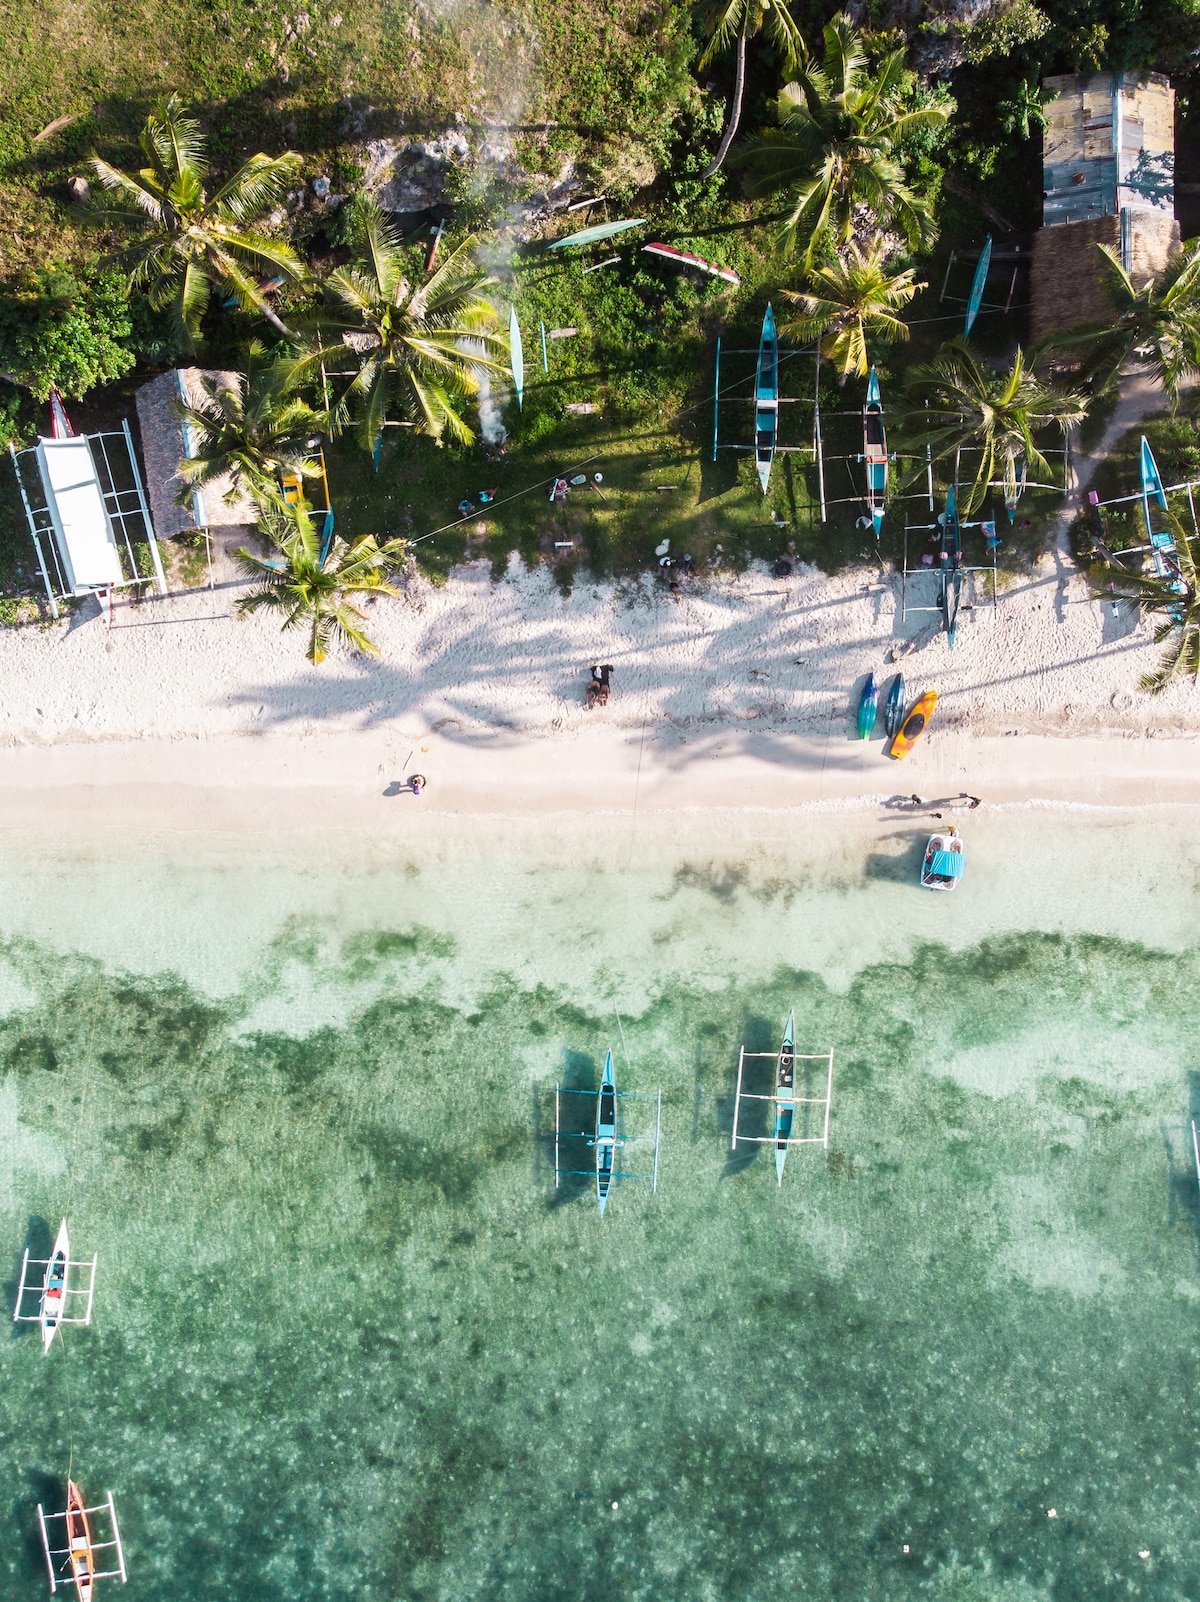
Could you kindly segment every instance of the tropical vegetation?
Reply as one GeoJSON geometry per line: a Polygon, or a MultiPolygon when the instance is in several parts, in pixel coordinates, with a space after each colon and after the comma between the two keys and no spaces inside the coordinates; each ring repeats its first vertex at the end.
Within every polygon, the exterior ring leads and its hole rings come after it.
{"type": "Polygon", "coordinates": [[[915,268],[901,267],[889,258],[887,240],[876,234],[864,250],[852,239],[840,255],[810,271],[805,290],[781,292],[783,301],[797,308],[798,316],[781,321],[781,332],[803,343],[819,341],[822,355],[833,363],[844,380],[852,374],[865,375],[869,369],[868,334],[890,343],[909,340],[909,330],[899,314],[925,284],[917,281],[915,268]]]}
{"type": "Polygon", "coordinates": [[[781,197],[786,209],[779,237],[787,251],[799,250],[806,267],[826,246],[843,247],[864,228],[895,230],[910,247],[930,242],[935,232],[930,200],[909,184],[903,148],[918,133],[943,127],[950,111],[944,103],[916,105],[903,47],[892,49],[872,68],[864,39],[845,12],[837,14],[823,30],[824,49],[820,60],[804,54],[796,79],[784,85],[773,107],[776,125],[748,145],[741,159],[747,168],[746,189],[751,196],[781,197]]]}
{"type": "Polygon", "coordinates": [[[1006,371],[996,371],[966,339],[957,337],[948,342],[933,360],[911,371],[906,389],[909,408],[903,419],[909,437],[930,449],[934,461],[955,460],[954,479],[959,482],[963,454],[969,451],[974,468],[961,499],[961,509],[967,516],[982,505],[990,486],[999,483],[1008,493],[1014,490],[1020,463],[1031,473],[1046,477],[1050,470],[1036,439],[1049,431],[1063,435],[1084,419],[1089,405],[1085,394],[1059,389],[1038,376],[1019,347],[1006,371]]]}
{"type": "Polygon", "coordinates": [[[1115,250],[1103,244],[1096,247],[1104,261],[1105,286],[1113,313],[1106,321],[1074,330],[1057,341],[1062,349],[1083,351],[1086,372],[1103,388],[1112,384],[1123,367],[1134,358],[1161,382],[1173,404],[1178,405],[1181,384],[1200,373],[1200,239],[1172,252],[1163,270],[1141,282],[1136,281],[1115,250]]]}
{"type": "Polygon", "coordinates": [[[406,562],[407,548],[402,540],[379,542],[374,535],[360,535],[347,541],[335,535],[325,550],[324,530],[319,530],[310,506],[303,500],[291,503],[264,506],[258,528],[274,554],[263,557],[241,546],[233,553],[255,587],[236,601],[239,612],[249,615],[265,609],[283,614],[282,630],[307,632],[306,657],[316,666],[324,661],[334,641],[375,657],[379,651],[365,631],[365,615],[352,602],[357,597],[395,596],[398,592],[388,581],[388,573],[406,562]]]}
{"type": "Polygon", "coordinates": [[[302,280],[305,271],[292,245],[256,226],[276,206],[299,171],[302,159],[292,152],[276,158],[256,153],[209,194],[206,143],[198,120],[186,114],[180,98],[173,94],[147,118],[138,142],[146,165],[130,174],[95,155],[89,163],[100,191],[78,204],[78,217],[93,227],[118,234],[125,239],[110,258],[128,274],[131,285],[145,290],[152,309],[169,313],[181,349],[195,349],[214,286],[242,308],[263,316],[284,334],[289,332],[269,303],[263,273],[271,284],[302,280]]]}
{"type": "Polygon", "coordinates": [[[707,13],[706,24],[707,43],[697,64],[699,72],[706,70],[716,56],[727,52],[732,44],[735,57],[734,83],[724,130],[716,155],[702,175],[710,179],[722,166],[740,124],[743,106],[748,42],[762,30],[779,51],[786,72],[792,72],[799,67],[803,46],[799,31],[784,0],[714,0],[707,13]]]}
{"type": "Polygon", "coordinates": [[[1153,643],[1165,646],[1158,669],[1140,678],[1140,687],[1151,694],[1160,694],[1179,678],[1190,674],[1194,682],[1200,679],[1200,582],[1191,540],[1177,516],[1168,512],[1162,514],[1164,528],[1170,532],[1176,545],[1173,569],[1161,574],[1148,570],[1134,570],[1118,557],[1106,564],[1105,577],[1113,591],[1154,622],[1153,643]]]}

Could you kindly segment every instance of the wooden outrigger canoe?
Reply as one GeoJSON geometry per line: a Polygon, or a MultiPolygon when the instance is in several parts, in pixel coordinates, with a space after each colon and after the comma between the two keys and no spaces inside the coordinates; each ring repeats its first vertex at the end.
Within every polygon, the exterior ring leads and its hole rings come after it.
{"type": "Polygon", "coordinates": [[[938,702],[938,692],[926,691],[915,703],[891,742],[889,754],[898,760],[907,756],[926,730],[938,702]]]}
{"type": "Polygon", "coordinates": [[[774,1137],[777,1184],[781,1185],[795,1113],[794,1011],[789,1013],[776,1071],[774,1137]]]}
{"type": "Polygon", "coordinates": [[[604,1214],[614,1173],[616,1142],[616,1098],[612,1052],[609,1048],[597,1101],[597,1114],[595,1140],[596,1179],[598,1204],[601,1217],[604,1214]]]}
{"type": "Polygon", "coordinates": [[[722,266],[692,253],[658,242],[651,242],[641,247],[644,252],[654,254],[680,265],[692,267],[704,273],[721,279],[736,287],[740,284],[739,276],[734,270],[722,266]]]}
{"type": "Polygon", "coordinates": [[[888,457],[882,404],[876,369],[872,366],[869,376],[866,399],[863,410],[864,448],[864,459],[866,470],[866,499],[876,538],[880,536],[888,483],[888,457]]]}
{"type": "Polygon", "coordinates": [[[961,533],[953,485],[947,490],[947,501],[941,537],[942,612],[950,648],[954,646],[963,583],[961,533]]]}
{"type": "Polygon", "coordinates": [[[67,1273],[69,1265],[69,1243],[67,1223],[65,1219],[61,1221],[51,1258],[47,1266],[40,1311],[40,1320],[44,1351],[48,1351],[61,1322],[65,1306],[67,1273]]]}
{"type": "Polygon", "coordinates": [[[96,1570],[91,1529],[88,1519],[86,1503],[79,1486],[70,1479],[67,1486],[66,1527],[70,1573],[80,1602],[92,1602],[96,1570]]]}
{"type": "Polygon", "coordinates": [[[772,306],[768,304],[764,316],[757,363],[755,398],[755,460],[762,491],[766,495],[777,440],[779,395],[778,364],[778,340],[772,306]]]}
{"type": "Polygon", "coordinates": [[[547,248],[553,250],[576,245],[582,245],[608,239],[620,233],[644,224],[646,218],[632,218],[594,225],[550,243],[547,248]]]}

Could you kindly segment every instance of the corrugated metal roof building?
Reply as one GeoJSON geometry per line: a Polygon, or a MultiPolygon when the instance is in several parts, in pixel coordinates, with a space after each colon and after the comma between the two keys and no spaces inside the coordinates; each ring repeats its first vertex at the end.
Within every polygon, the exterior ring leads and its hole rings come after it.
{"type": "Polygon", "coordinates": [[[1127,269],[1142,281],[1161,269],[1180,236],[1174,217],[1174,93],[1167,78],[1157,74],[1090,74],[1046,78],[1046,87],[1057,93],[1046,111],[1047,123],[1044,136],[1043,229],[1034,239],[1032,274],[1032,324],[1035,339],[1082,322],[1099,320],[1108,313],[1094,243],[1103,242],[1118,250],[1127,269]]]}

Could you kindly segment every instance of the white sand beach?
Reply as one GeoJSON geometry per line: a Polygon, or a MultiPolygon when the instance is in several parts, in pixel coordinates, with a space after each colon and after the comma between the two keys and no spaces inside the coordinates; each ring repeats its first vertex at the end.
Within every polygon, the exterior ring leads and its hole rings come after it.
{"type": "Polygon", "coordinates": [[[507,578],[494,584],[484,563],[461,568],[440,588],[414,578],[403,599],[369,607],[378,662],[336,653],[319,669],[305,662],[303,637],[283,634],[272,617],[237,618],[235,582],[117,607],[111,627],[90,601],[72,622],[0,632],[0,825],[89,813],[96,822],[271,828],[295,811],[308,821],[404,828],[405,807],[458,812],[654,809],[717,805],[777,808],[919,792],[924,797],[972,793],[988,801],[1179,802],[1200,798],[1200,695],[1188,680],[1153,699],[1136,687],[1159,653],[1131,612],[1097,603],[1066,558],[1056,553],[1004,591],[994,612],[978,585],[951,652],[932,613],[900,619],[899,579],[864,566],[832,579],[810,569],[775,580],[760,565],[740,577],[701,579],[678,603],[650,580],[610,586],[583,581],[565,598],[546,569],[527,572],[514,559],[507,578]],[[854,738],[853,713],[867,671],[882,684],[899,668],[912,696],[935,687],[942,698],[929,735],[903,765],[886,759],[880,737],[864,744],[854,738]],[[591,662],[613,663],[613,697],[607,708],[585,711],[582,698],[591,662]],[[421,799],[384,793],[416,770],[430,781],[421,799]]]}

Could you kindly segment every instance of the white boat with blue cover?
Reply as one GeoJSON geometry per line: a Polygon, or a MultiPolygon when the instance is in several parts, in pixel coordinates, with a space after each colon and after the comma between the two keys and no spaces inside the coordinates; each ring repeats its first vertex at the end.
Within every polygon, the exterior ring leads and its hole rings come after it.
{"type": "Polygon", "coordinates": [[[923,858],[920,881],[923,888],[935,891],[951,891],[956,889],[965,868],[965,855],[962,841],[954,827],[947,832],[930,835],[923,858]]]}

